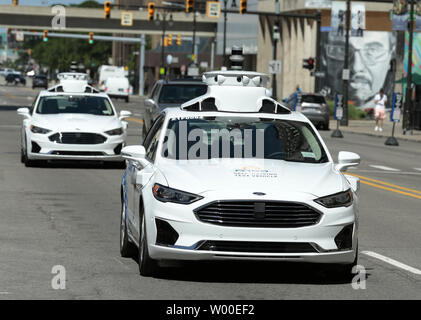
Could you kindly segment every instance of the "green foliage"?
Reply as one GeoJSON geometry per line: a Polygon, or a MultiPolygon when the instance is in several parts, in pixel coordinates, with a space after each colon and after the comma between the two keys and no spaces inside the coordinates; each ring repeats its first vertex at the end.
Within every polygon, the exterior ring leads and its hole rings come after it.
{"type": "Polygon", "coordinates": [[[61,72],[69,70],[72,61],[76,61],[84,64],[86,68],[93,70],[97,69],[101,64],[107,64],[108,58],[111,54],[111,42],[103,42],[97,41],[90,45],[87,40],[81,39],[50,38],[48,42],[42,42],[42,40],[38,38],[38,39],[25,42],[25,48],[32,48],[32,58],[43,66],[47,66],[51,70],[57,69],[61,72]]]}
{"type": "MultiPolygon", "coordinates": [[[[366,114],[363,110],[356,108],[353,102],[349,102],[348,104],[349,118],[351,120],[358,120],[365,119],[366,115],[366,114]]],[[[335,115],[334,114],[334,101],[332,100],[328,100],[327,103],[329,107],[329,111],[331,116],[335,115]]]]}

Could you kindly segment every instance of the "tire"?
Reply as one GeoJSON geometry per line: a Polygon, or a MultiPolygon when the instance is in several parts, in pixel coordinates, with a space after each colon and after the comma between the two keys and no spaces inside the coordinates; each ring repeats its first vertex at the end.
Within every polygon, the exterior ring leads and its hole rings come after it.
{"type": "Polygon", "coordinates": [[[323,129],[327,131],[329,131],[329,122],[327,122],[323,124],[323,129]]]}
{"type": "Polygon", "coordinates": [[[130,100],[128,95],[125,99],[126,103],[129,103],[129,99],[130,100]]]}
{"type": "Polygon", "coordinates": [[[120,252],[121,256],[126,258],[133,257],[135,256],[136,252],[136,248],[134,244],[130,242],[128,235],[127,228],[124,200],[122,198],[121,204],[121,208],[120,235],[120,252]]]}
{"type": "Polygon", "coordinates": [[[144,211],[143,208],[139,216],[139,221],[141,221],[139,233],[139,246],[138,255],[139,271],[141,276],[149,277],[155,275],[157,271],[158,266],[156,261],[149,257],[147,238],[146,227],[144,211]]]}
{"type": "Polygon", "coordinates": [[[23,150],[21,147],[21,154],[20,161],[21,163],[25,163],[25,155],[23,150]]]}
{"type": "Polygon", "coordinates": [[[27,156],[25,153],[24,160],[25,167],[34,167],[38,166],[38,161],[34,160],[30,160],[27,156]]]}

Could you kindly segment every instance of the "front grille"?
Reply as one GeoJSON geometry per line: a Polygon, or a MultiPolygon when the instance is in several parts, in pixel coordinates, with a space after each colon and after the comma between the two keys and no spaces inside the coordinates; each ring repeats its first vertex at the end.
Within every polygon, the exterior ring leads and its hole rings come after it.
{"type": "Polygon", "coordinates": [[[57,133],[50,136],[49,139],[50,141],[62,144],[99,144],[104,143],[107,139],[106,137],[100,134],[93,133],[73,132],[64,132],[62,133],[57,133]]]}
{"type": "Polygon", "coordinates": [[[53,151],[50,153],[54,155],[58,155],[83,156],[103,156],[104,154],[103,152],[99,152],[81,151],[53,151]]]}
{"type": "Polygon", "coordinates": [[[278,242],[256,242],[234,241],[206,241],[196,250],[203,251],[213,251],[236,252],[242,252],[265,253],[316,253],[317,251],[310,243],[278,242]]]}
{"type": "Polygon", "coordinates": [[[202,222],[214,224],[222,226],[238,227],[273,228],[296,228],[314,225],[320,221],[321,213],[310,207],[300,203],[271,201],[216,201],[194,210],[196,217],[202,222]]]}

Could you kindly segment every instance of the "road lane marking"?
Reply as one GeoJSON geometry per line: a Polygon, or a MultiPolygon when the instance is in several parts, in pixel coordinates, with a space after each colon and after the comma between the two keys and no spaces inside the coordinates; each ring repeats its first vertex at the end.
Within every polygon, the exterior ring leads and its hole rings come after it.
{"type": "Polygon", "coordinates": [[[367,185],[375,187],[389,191],[390,191],[401,194],[405,195],[419,199],[421,199],[421,196],[416,195],[406,192],[401,191],[379,185],[365,181],[361,180],[360,182],[367,185]]]}
{"type": "Polygon", "coordinates": [[[414,170],[421,171],[421,168],[414,168],[414,170]]]}
{"type": "MultiPolygon", "coordinates": [[[[363,183],[365,182],[366,184],[373,185],[379,187],[383,187],[381,186],[374,185],[374,183],[392,187],[396,189],[406,190],[407,191],[418,194],[421,194],[421,191],[404,187],[403,187],[389,183],[383,181],[370,178],[354,174],[348,173],[346,173],[346,174],[357,177],[361,179],[369,181],[374,182],[373,184],[369,184],[368,182],[362,181],[360,182],[363,183]]],[[[399,192],[401,191],[397,190],[390,189],[392,191],[399,192]]],[[[389,190],[389,188],[388,189],[385,190],[389,190]]]]}
{"type": "Polygon", "coordinates": [[[396,267],[412,273],[414,274],[421,275],[421,270],[415,268],[407,265],[396,260],[387,257],[372,251],[362,251],[361,253],[377,259],[383,261],[396,267]]]}
{"type": "Polygon", "coordinates": [[[368,165],[371,167],[382,170],[389,171],[393,171],[398,172],[396,171],[401,171],[401,170],[385,166],[377,165],[368,165]]]}
{"type": "Polygon", "coordinates": [[[131,122],[133,122],[138,123],[142,125],[144,124],[142,123],[144,123],[142,119],[134,118],[135,117],[131,117],[124,119],[131,122]]]}

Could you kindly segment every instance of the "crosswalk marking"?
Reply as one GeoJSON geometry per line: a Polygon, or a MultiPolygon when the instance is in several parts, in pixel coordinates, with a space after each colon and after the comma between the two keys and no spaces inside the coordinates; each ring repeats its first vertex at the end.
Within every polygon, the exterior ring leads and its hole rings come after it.
{"type": "Polygon", "coordinates": [[[370,167],[382,170],[389,171],[393,171],[398,172],[396,171],[401,171],[401,170],[385,166],[377,165],[369,165],[370,167]]]}

